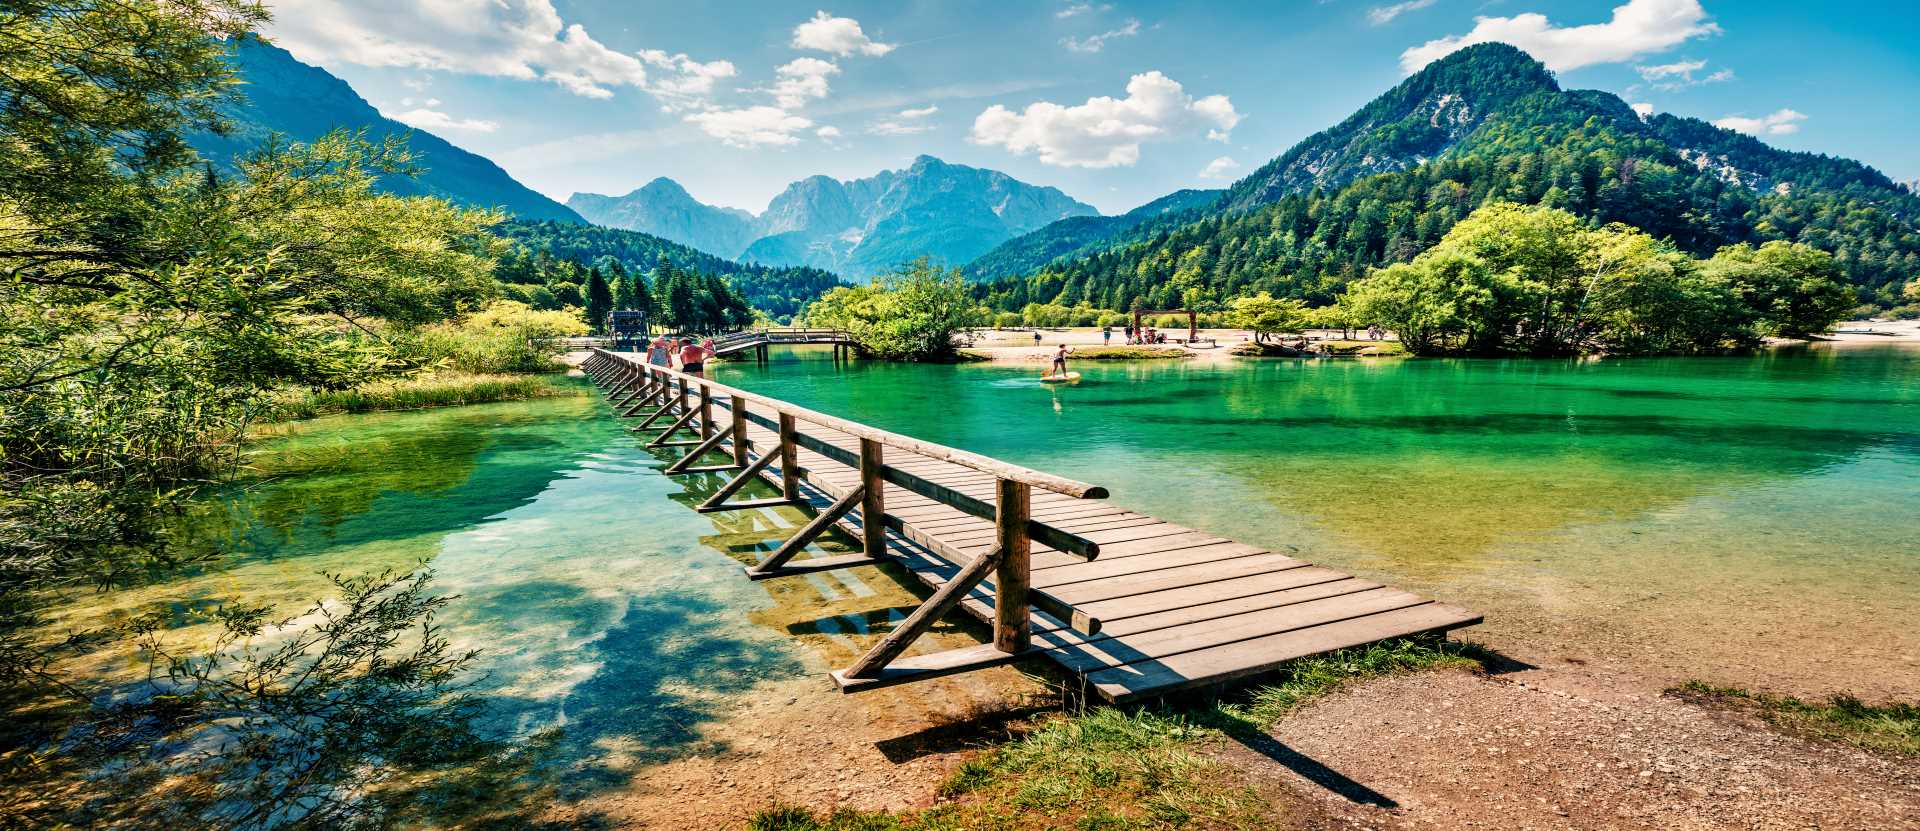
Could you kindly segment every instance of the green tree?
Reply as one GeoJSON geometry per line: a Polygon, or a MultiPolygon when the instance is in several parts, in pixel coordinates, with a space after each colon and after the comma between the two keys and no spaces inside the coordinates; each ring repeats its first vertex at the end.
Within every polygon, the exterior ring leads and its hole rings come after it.
{"type": "Polygon", "coordinates": [[[612,300],[610,308],[614,310],[636,310],[635,286],[633,277],[617,259],[608,259],[605,269],[612,292],[612,300]]]}
{"type": "Polygon", "coordinates": [[[1737,295],[1749,312],[1749,320],[1759,334],[1793,338],[1822,333],[1847,316],[1857,301],[1841,281],[1841,273],[1832,255],[1801,243],[1770,241],[1757,247],[1741,244],[1722,248],[1706,264],[1706,274],[1737,295]]]}
{"type": "Polygon", "coordinates": [[[589,324],[596,333],[604,331],[609,314],[614,309],[614,300],[612,292],[605,277],[598,268],[592,268],[589,272],[586,288],[586,303],[585,312],[589,324]]]}
{"type": "Polygon", "coordinates": [[[1352,285],[1339,303],[1355,323],[1380,323],[1397,332],[1408,349],[1417,354],[1443,353],[1556,355],[1595,352],[1638,353],[1709,350],[1749,345],[1756,339],[1749,322],[1756,313],[1729,286],[1731,279],[1703,274],[1702,266],[1669,244],[1622,224],[1592,229],[1562,210],[1497,203],[1481,208],[1457,224],[1438,244],[1409,263],[1378,269],[1352,285]]]}
{"type": "Polygon", "coordinates": [[[1293,298],[1276,299],[1267,292],[1261,292],[1253,296],[1237,298],[1229,302],[1227,320],[1231,326],[1250,330],[1255,333],[1256,341],[1263,342],[1272,334],[1299,332],[1308,322],[1308,313],[1303,302],[1293,298]]]}
{"type": "Polygon", "coordinates": [[[304,145],[271,141],[224,176],[196,163],[183,135],[222,128],[217,106],[234,91],[225,44],[266,23],[263,7],[240,0],[10,2],[0,20],[0,270],[0,461],[0,696],[10,748],[32,763],[9,766],[0,798],[10,824],[68,827],[236,827],[273,818],[310,817],[319,827],[351,825],[370,818],[363,796],[410,764],[444,765],[470,738],[451,680],[465,661],[422,625],[436,606],[421,575],[350,581],[268,650],[227,650],[261,635],[268,611],[222,604],[217,614],[234,638],[218,645],[219,660],[172,654],[147,616],[111,629],[70,633],[47,627],[44,604],[64,594],[165,576],[210,554],[176,543],[163,530],[188,496],[232,474],[247,426],[282,386],[341,388],[392,376],[416,365],[411,330],[472,311],[495,295],[496,214],[377,192],[376,179],[413,170],[406,146],[338,132],[304,145]],[[156,670],[145,686],[101,683],[62,667],[135,636],[156,670]]]}
{"type": "Polygon", "coordinates": [[[964,329],[980,324],[979,311],[971,296],[971,286],[958,269],[942,270],[923,257],[891,274],[882,275],[866,286],[847,286],[833,289],[804,309],[806,324],[847,330],[860,353],[889,360],[936,362],[951,361],[958,357],[957,335],[964,329]]]}

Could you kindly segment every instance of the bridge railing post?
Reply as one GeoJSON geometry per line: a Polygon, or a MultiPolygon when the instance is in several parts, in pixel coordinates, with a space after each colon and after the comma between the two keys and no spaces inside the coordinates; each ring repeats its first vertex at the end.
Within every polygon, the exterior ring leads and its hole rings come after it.
{"type": "Polygon", "coordinates": [[[783,412],[778,414],[779,436],[779,447],[782,488],[782,498],[798,502],[801,497],[799,486],[800,475],[797,466],[798,451],[796,419],[793,415],[783,412]]]}
{"type": "Polygon", "coordinates": [[[883,445],[875,440],[863,438],[860,442],[860,471],[864,494],[861,507],[865,555],[877,558],[885,555],[885,509],[883,472],[884,466],[883,445]]]}
{"type": "Polygon", "coordinates": [[[746,404],[740,397],[735,396],[730,399],[731,426],[733,458],[736,467],[745,468],[750,464],[747,433],[748,429],[748,422],[746,404]]]}
{"type": "Polygon", "coordinates": [[[712,415],[712,396],[710,388],[707,384],[701,383],[698,390],[700,427],[699,432],[702,438],[711,437],[715,431],[712,415]]]}
{"type": "Polygon", "coordinates": [[[1031,641],[1030,618],[1031,548],[1028,527],[1030,517],[1031,489],[1027,483],[1001,478],[996,481],[996,536],[1001,556],[996,568],[994,602],[994,645],[1000,652],[1021,653],[1029,648],[1031,641]]]}

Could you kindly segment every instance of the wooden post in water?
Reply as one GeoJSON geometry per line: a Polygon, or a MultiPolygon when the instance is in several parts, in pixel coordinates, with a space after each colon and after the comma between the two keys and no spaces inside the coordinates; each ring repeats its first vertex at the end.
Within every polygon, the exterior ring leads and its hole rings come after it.
{"type": "Polygon", "coordinates": [[[749,465],[747,432],[748,424],[746,404],[738,395],[731,397],[730,403],[733,458],[737,467],[744,468],[749,465]]]}
{"type": "Polygon", "coordinates": [[[860,442],[860,468],[861,480],[864,487],[864,496],[861,507],[865,554],[870,557],[879,558],[885,555],[884,483],[882,478],[883,458],[883,446],[878,441],[862,438],[860,442]]]}
{"type": "Polygon", "coordinates": [[[796,420],[793,415],[783,412],[778,415],[779,433],[779,448],[783,499],[797,501],[802,497],[799,490],[799,472],[797,468],[797,435],[796,420]]]}
{"type": "Polygon", "coordinates": [[[996,570],[994,607],[995,611],[994,646],[1002,652],[1019,653],[1028,650],[1031,641],[1029,600],[1031,545],[1028,533],[1031,490],[1027,483],[1002,478],[997,480],[996,517],[997,541],[1002,554],[996,570]]]}

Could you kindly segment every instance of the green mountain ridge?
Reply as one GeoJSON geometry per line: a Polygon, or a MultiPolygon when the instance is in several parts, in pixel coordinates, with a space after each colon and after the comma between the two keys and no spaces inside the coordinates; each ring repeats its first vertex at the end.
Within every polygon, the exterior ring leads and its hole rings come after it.
{"type": "Polygon", "coordinates": [[[1150,222],[1166,223],[1203,212],[1218,205],[1226,192],[1222,189],[1202,190],[1185,188],[1117,216],[1085,216],[1062,219],[1004,242],[967,264],[964,270],[969,278],[979,281],[990,281],[1031,271],[1035,264],[1045,264],[1086,249],[1123,232],[1150,222]]]}
{"type": "Polygon", "coordinates": [[[515,220],[498,225],[496,232],[517,244],[516,257],[527,257],[539,252],[560,259],[594,264],[609,259],[619,260],[629,272],[646,273],[663,257],[678,269],[722,276],[755,308],[779,319],[793,315],[806,303],[843,282],[834,273],[806,267],[770,266],[729,260],[649,234],[583,223],[515,220]]]}
{"type": "Polygon", "coordinates": [[[1412,259],[1480,204],[1500,200],[1562,207],[1595,222],[1625,222],[1699,255],[1738,241],[1799,240],[1834,253],[1863,304],[1893,305],[1903,281],[1920,276],[1920,198],[1864,164],[1827,155],[1783,150],[1695,119],[1660,114],[1644,120],[1619,97],[1598,90],[1562,90],[1539,63],[1510,45],[1485,44],[1458,51],[1415,74],[1334,128],[1311,137],[1234,185],[1219,208],[1179,223],[1147,223],[1081,247],[1068,258],[1000,264],[1001,273],[1019,273],[982,290],[983,298],[1004,309],[1032,302],[1081,303],[1124,310],[1137,299],[1155,307],[1214,304],[1258,290],[1325,303],[1369,267],[1412,259]]]}
{"type": "Polygon", "coordinates": [[[585,222],[576,212],[522,185],[489,159],[462,149],[433,134],[387,118],[340,79],[322,69],[302,63],[285,50],[250,36],[232,44],[230,61],[243,82],[241,100],[222,108],[232,127],[227,134],[196,133],[189,138],[196,151],[222,168],[232,172],[237,159],[259,147],[275,133],[294,141],[310,141],[338,128],[365,130],[370,140],[378,141],[390,136],[405,136],[421,170],[418,176],[385,176],[379,182],[383,190],[401,195],[432,195],[466,206],[502,209],[522,219],[585,222]]]}
{"type": "MultiPolygon", "coordinates": [[[[591,225],[576,211],[525,187],[491,161],[457,147],[432,134],[386,118],[342,80],[320,68],[304,64],[284,50],[252,37],[233,44],[230,60],[244,82],[242,100],[224,108],[232,127],[224,136],[201,132],[190,137],[197,152],[230,172],[236,160],[277,134],[293,141],[310,141],[336,128],[366,131],[371,140],[404,135],[423,169],[417,177],[383,176],[378,185],[391,194],[436,196],[461,205],[502,209],[512,217],[495,231],[518,244],[515,257],[531,257],[543,250],[553,257],[589,263],[611,258],[620,260],[629,271],[645,273],[663,257],[680,269],[725,276],[753,306],[779,318],[792,315],[806,302],[841,282],[835,275],[812,268],[742,264],[655,235],[591,225]]],[[[669,179],[655,184],[679,190],[669,179]]]]}

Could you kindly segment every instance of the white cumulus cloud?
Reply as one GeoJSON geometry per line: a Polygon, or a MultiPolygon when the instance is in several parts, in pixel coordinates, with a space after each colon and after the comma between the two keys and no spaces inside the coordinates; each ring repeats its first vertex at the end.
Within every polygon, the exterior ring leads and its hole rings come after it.
{"type": "Polygon", "coordinates": [[[1727,116],[1713,122],[1716,126],[1757,136],[1764,135],[1789,135],[1799,131],[1801,122],[1809,118],[1804,114],[1785,107],[1765,116],[1755,118],[1740,116],[1727,116]]]}
{"type": "Polygon", "coordinates": [[[1241,166],[1238,162],[1229,156],[1221,156],[1212,160],[1197,174],[1199,178],[1215,180],[1230,179],[1241,166]]]}
{"type": "Polygon", "coordinates": [[[629,87],[672,98],[692,74],[696,88],[701,74],[731,73],[731,64],[670,60],[657,84],[650,77],[644,57],[614,50],[595,40],[581,24],[566,24],[550,0],[438,0],[422,3],[381,0],[278,0],[268,36],[308,62],[426,69],[553,83],[577,95],[593,98],[612,97],[614,87],[629,87]]]}
{"type": "Polygon", "coordinates": [[[389,118],[415,128],[430,131],[494,132],[500,126],[497,122],[480,119],[459,119],[444,112],[428,108],[439,102],[431,100],[425,106],[394,113],[381,113],[389,118]]]}
{"type": "Polygon", "coordinates": [[[1142,24],[1137,20],[1129,19],[1120,28],[1082,38],[1067,37],[1062,39],[1061,44],[1071,51],[1085,53],[1093,53],[1101,51],[1110,39],[1132,37],[1139,33],[1142,24]]]}
{"type": "Polygon", "coordinates": [[[815,126],[812,121],[774,106],[761,105],[734,109],[718,109],[688,114],[685,120],[698,126],[707,134],[730,146],[742,148],[791,145],[800,141],[796,134],[815,126]]]}
{"type": "Polygon", "coordinates": [[[1608,22],[1564,27],[1556,26],[1542,13],[1524,13],[1509,17],[1478,17],[1474,28],[1465,34],[1436,39],[1404,51],[1400,59],[1403,70],[1410,74],[1439,58],[1472,44],[1503,41],[1527,52],[1554,71],[1565,71],[1596,64],[1621,62],[1668,49],[1690,39],[1719,33],[1721,28],[1710,20],[1698,0],[1630,0],[1614,8],[1608,22]]]}
{"type": "Polygon", "coordinates": [[[737,75],[737,69],[730,61],[722,60],[701,63],[682,53],[670,54],[662,50],[642,50],[638,54],[646,64],[667,70],[671,73],[668,77],[656,81],[649,86],[649,91],[659,97],[667,108],[676,110],[703,104],[711,94],[717,81],[737,75]]]}
{"type": "Polygon", "coordinates": [[[1241,117],[1224,94],[1194,99],[1181,85],[1156,70],[1131,76],[1124,100],[1098,95],[1079,105],[1065,106],[1050,102],[1035,102],[1019,113],[997,104],[978,114],[968,140],[976,144],[1003,147],[1017,155],[1037,152],[1042,163],[1070,167],[1103,168],[1134,165],[1139,159],[1141,144],[1205,132],[1206,137],[1223,141],[1241,117]]]}
{"type": "Polygon", "coordinates": [[[1404,0],[1406,1],[1386,6],[1373,8],[1368,11],[1367,16],[1370,23],[1377,26],[1385,25],[1404,13],[1422,9],[1432,6],[1438,0],[1404,0]]]}
{"type": "Polygon", "coordinates": [[[825,139],[830,139],[839,138],[842,134],[840,130],[836,127],[830,125],[819,127],[815,132],[816,136],[825,139]]]}
{"type": "Polygon", "coordinates": [[[1074,17],[1097,11],[1104,12],[1112,9],[1111,4],[1102,4],[1098,6],[1084,2],[1073,2],[1055,12],[1054,17],[1061,19],[1074,17]]]}
{"type": "Polygon", "coordinates": [[[872,56],[882,56],[895,49],[895,45],[871,40],[864,32],[859,22],[851,18],[836,17],[821,9],[813,18],[797,26],[793,31],[791,44],[793,48],[823,51],[842,57],[857,53],[872,56]]]}
{"type": "Polygon", "coordinates": [[[1644,120],[1650,117],[1656,111],[1651,103],[1639,102],[1630,105],[1632,110],[1644,120]]]}
{"type": "Polygon", "coordinates": [[[1656,89],[1664,91],[1676,91],[1690,87],[1733,80],[1736,74],[1730,69],[1723,68],[1703,76],[1697,76],[1708,64],[1703,60],[1681,61],[1667,64],[1635,66],[1636,72],[1656,89]]]}
{"type": "Polygon", "coordinates": [[[802,106],[809,100],[826,97],[829,91],[829,76],[839,73],[839,67],[832,62],[812,57],[802,57],[776,68],[777,77],[773,90],[774,98],[781,108],[792,109],[802,106]]]}
{"type": "Polygon", "coordinates": [[[931,105],[923,108],[902,110],[892,117],[880,121],[868,127],[867,132],[876,135],[891,136],[910,135],[930,132],[934,126],[924,121],[939,111],[939,107],[931,105]]]}

